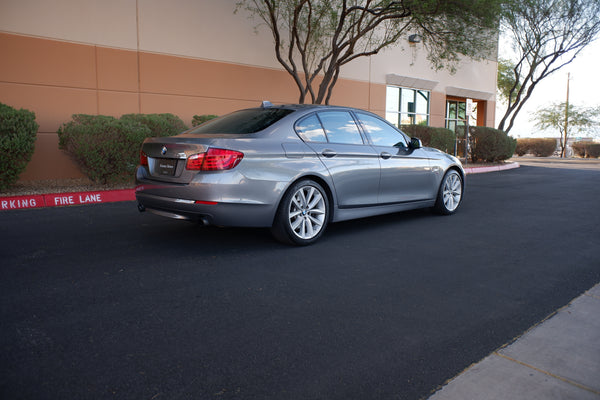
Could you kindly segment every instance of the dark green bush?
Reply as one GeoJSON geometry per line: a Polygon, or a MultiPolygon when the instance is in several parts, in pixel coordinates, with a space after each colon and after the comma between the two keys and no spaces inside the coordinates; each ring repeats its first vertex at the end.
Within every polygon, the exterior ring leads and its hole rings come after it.
{"type": "Polygon", "coordinates": [[[73,120],[62,125],[57,132],[59,137],[59,147],[67,152],[78,164],[82,170],[92,181],[104,184],[122,182],[131,180],[139,159],[139,150],[144,139],[152,134],[151,130],[145,125],[130,119],[121,120],[108,116],[79,115],[73,115],[73,120]]]}
{"type": "Polygon", "coordinates": [[[60,148],[68,152],[75,160],[86,175],[93,181],[105,184],[123,182],[131,180],[139,160],[139,150],[145,138],[155,136],[171,136],[183,132],[187,127],[180,118],[172,114],[127,114],[118,119],[110,116],[77,114],[73,116],[71,121],[62,125],[58,131],[60,148]]]}
{"type": "Polygon", "coordinates": [[[496,162],[506,160],[513,156],[516,148],[517,140],[509,136],[505,132],[492,128],[475,126],[470,128],[471,157],[474,162],[496,162]]]}
{"type": "Polygon", "coordinates": [[[595,158],[600,157],[600,143],[580,142],[575,142],[572,147],[576,155],[585,158],[595,158]]]}
{"type": "Polygon", "coordinates": [[[127,114],[122,116],[120,120],[134,121],[147,126],[152,132],[151,136],[172,136],[180,133],[188,129],[188,128],[185,124],[179,117],[169,113],[164,113],[162,114],[127,114]]]}
{"type": "Polygon", "coordinates": [[[218,117],[219,116],[215,115],[209,114],[211,115],[194,115],[192,121],[192,126],[194,127],[199,125],[207,121],[218,117]]]}
{"type": "Polygon", "coordinates": [[[15,183],[31,159],[34,150],[34,146],[39,126],[35,121],[35,114],[28,110],[22,109],[18,110],[5,104],[0,103],[0,190],[7,189],[15,183]]]}
{"type": "Polygon", "coordinates": [[[402,125],[401,130],[411,137],[416,137],[422,140],[424,146],[436,148],[447,153],[453,153],[455,144],[455,135],[453,131],[449,129],[418,125],[402,125]]]}
{"type": "Polygon", "coordinates": [[[515,153],[520,156],[527,154],[531,154],[540,157],[548,157],[555,153],[557,147],[557,143],[555,139],[527,138],[529,139],[518,139],[516,148],[515,153]]]}

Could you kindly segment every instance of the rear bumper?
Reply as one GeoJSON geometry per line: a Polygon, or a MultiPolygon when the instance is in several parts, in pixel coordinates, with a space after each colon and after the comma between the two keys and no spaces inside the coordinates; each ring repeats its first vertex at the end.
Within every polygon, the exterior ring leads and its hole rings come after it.
{"type": "Polygon", "coordinates": [[[176,219],[198,221],[208,225],[247,227],[268,227],[272,225],[276,209],[276,205],[256,203],[251,204],[246,202],[204,202],[199,203],[191,199],[172,198],[146,193],[142,190],[136,190],[136,197],[140,211],[148,211],[161,216],[176,219]]]}

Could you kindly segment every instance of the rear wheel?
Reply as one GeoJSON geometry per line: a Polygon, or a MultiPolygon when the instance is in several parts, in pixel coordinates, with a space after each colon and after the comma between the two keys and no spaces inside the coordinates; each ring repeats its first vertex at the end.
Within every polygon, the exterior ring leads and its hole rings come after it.
{"type": "Polygon", "coordinates": [[[457,210],[460,205],[462,200],[463,184],[461,175],[455,170],[450,170],[445,175],[442,181],[434,208],[434,211],[440,214],[445,215],[453,214],[457,210]]]}
{"type": "Polygon", "coordinates": [[[272,229],[273,236],[281,242],[298,245],[306,245],[314,243],[322,234],[327,226],[329,215],[329,206],[327,196],[325,191],[317,182],[307,179],[295,183],[285,194],[279,206],[272,229]]]}

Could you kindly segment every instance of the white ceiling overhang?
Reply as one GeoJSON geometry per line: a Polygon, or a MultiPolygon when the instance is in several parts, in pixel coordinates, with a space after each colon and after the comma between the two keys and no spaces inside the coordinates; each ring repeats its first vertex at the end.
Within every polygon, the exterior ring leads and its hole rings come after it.
{"type": "Polygon", "coordinates": [[[394,74],[386,74],[386,84],[404,87],[409,88],[425,90],[432,90],[440,82],[423,79],[405,76],[394,74]]]}
{"type": "Polygon", "coordinates": [[[495,94],[488,92],[478,91],[470,89],[455,87],[446,87],[446,95],[459,97],[468,98],[476,100],[492,100],[495,94]]]}

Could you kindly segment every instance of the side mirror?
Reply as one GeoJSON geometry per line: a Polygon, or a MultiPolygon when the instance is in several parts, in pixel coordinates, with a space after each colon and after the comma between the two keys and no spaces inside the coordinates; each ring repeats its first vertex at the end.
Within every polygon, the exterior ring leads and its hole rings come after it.
{"type": "Polygon", "coordinates": [[[411,139],[409,147],[412,149],[418,149],[423,147],[422,142],[419,138],[413,137],[411,139]]]}

